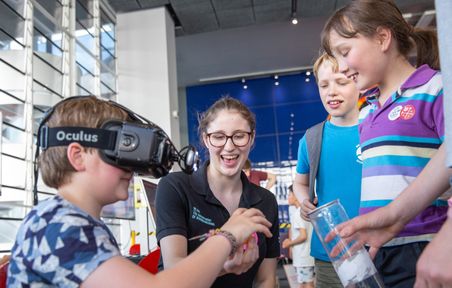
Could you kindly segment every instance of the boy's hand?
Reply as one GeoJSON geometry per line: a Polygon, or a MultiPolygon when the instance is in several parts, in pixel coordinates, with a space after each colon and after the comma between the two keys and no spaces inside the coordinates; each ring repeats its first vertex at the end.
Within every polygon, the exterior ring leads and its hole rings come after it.
{"type": "Polygon", "coordinates": [[[252,233],[257,232],[261,232],[267,237],[272,237],[272,234],[269,229],[272,225],[265,217],[263,213],[260,210],[253,208],[250,209],[238,208],[231,216],[221,229],[229,232],[233,234],[236,238],[238,243],[241,244],[248,240],[252,233]]]}
{"type": "MultiPolygon", "coordinates": [[[[315,203],[311,202],[308,198],[304,198],[300,204],[301,209],[300,210],[300,216],[306,221],[310,221],[308,214],[309,213],[313,210],[317,208],[316,205],[318,203],[315,203]]],[[[317,197],[314,201],[316,202],[317,197]]]]}
{"type": "Polygon", "coordinates": [[[286,238],[283,242],[282,244],[282,248],[286,249],[287,248],[291,246],[291,242],[290,239],[286,238]]]}

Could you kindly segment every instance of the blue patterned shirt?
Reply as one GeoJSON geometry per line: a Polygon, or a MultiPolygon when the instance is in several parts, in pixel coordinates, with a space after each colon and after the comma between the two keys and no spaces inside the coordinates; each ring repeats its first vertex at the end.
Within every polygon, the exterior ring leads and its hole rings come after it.
{"type": "Polygon", "coordinates": [[[59,196],[55,196],[40,203],[26,216],[18,231],[15,244],[12,249],[7,282],[7,287],[78,287],[99,265],[113,257],[121,254],[114,237],[106,225],[101,221],[92,217],[71,203],[59,196]]]}

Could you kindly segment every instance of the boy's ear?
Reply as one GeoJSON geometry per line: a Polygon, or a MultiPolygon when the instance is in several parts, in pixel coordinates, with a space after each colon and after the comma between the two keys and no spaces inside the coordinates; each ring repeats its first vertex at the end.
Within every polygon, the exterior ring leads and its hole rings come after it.
{"type": "Polygon", "coordinates": [[[381,26],[376,29],[376,39],[381,48],[382,51],[385,52],[387,51],[390,46],[390,45],[392,42],[393,34],[392,36],[392,31],[388,28],[381,26]]]}
{"type": "Polygon", "coordinates": [[[78,143],[73,142],[75,143],[68,144],[70,145],[67,148],[67,158],[69,162],[72,166],[77,172],[82,171],[85,169],[85,163],[84,158],[85,148],[78,143]]]}

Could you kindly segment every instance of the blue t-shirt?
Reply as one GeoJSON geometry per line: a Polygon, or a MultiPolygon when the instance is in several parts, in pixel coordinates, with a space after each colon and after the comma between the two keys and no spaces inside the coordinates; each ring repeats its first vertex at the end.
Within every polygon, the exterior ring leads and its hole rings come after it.
{"type": "Polygon", "coordinates": [[[59,196],[55,196],[40,203],[26,216],[18,231],[15,244],[12,249],[7,282],[7,287],[27,287],[31,286],[48,287],[78,287],[99,265],[113,257],[121,254],[114,237],[106,225],[101,221],[94,218],[71,203],[59,196]]]}
{"type": "MultiPolygon", "coordinates": [[[[350,218],[357,216],[359,208],[360,198],[362,167],[361,155],[359,143],[358,125],[348,127],[336,126],[327,121],[324,126],[320,159],[316,181],[316,191],[318,199],[318,207],[336,199],[340,200],[350,218]]],[[[306,140],[304,136],[299,142],[298,159],[296,171],[300,174],[309,174],[310,171],[306,140]]],[[[311,255],[315,258],[324,261],[330,261],[316,233],[313,233],[311,244],[311,255]]]]}

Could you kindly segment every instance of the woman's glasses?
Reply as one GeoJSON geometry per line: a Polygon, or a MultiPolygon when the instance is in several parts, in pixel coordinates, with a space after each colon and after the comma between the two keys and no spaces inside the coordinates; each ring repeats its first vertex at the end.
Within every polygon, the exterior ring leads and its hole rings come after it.
{"type": "Polygon", "coordinates": [[[232,143],[237,147],[241,147],[246,146],[249,142],[251,138],[252,132],[237,131],[233,135],[229,136],[221,132],[217,132],[209,133],[206,134],[208,138],[211,145],[215,147],[220,148],[226,145],[228,139],[231,139],[232,143]]]}

